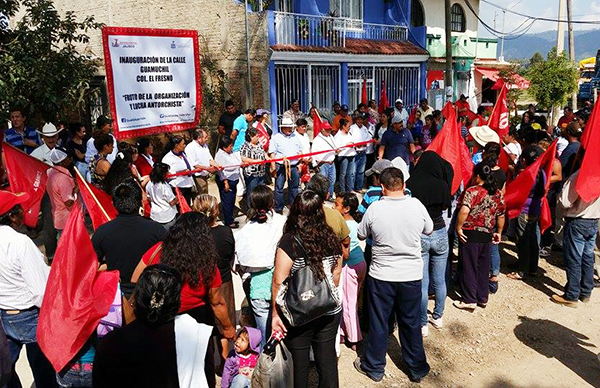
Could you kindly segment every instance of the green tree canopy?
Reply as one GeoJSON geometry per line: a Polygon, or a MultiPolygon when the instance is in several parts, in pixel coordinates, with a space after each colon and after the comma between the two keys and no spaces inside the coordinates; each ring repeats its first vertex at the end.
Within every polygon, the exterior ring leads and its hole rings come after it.
{"type": "Polygon", "coordinates": [[[18,105],[26,107],[30,117],[52,121],[78,110],[83,106],[92,79],[97,68],[97,61],[89,54],[76,51],[76,45],[89,43],[87,32],[91,29],[101,28],[101,24],[94,21],[93,17],[87,17],[81,21],[77,21],[73,12],[66,12],[62,18],[50,0],[0,0],[0,14],[13,18],[22,6],[22,16],[11,29],[9,23],[0,21],[0,98],[0,119],[7,119],[9,105],[18,105]]]}
{"type": "Polygon", "coordinates": [[[526,75],[529,79],[531,84],[529,91],[530,95],[535,98],[539,105],[548,109],[554,106],[560,106],[566,104],[567,100],[577,87],[578,75],[578,71],[574,63],[569,60],[563,53],[557,55],[556,49],[552,49],[548,54],[545,60],[538,54],[534,55],[531,59],[526,75]]]}

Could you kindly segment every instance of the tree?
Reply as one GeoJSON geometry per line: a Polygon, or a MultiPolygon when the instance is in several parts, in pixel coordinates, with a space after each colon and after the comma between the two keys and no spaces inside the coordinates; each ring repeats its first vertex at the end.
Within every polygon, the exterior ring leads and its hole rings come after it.
{"type": "Polygon", "coordinates": [[[90,54],[77,52],[76,44],[85,44],[89,42],[88,31],[103,26],[91,17],[87,17],[78,23],[73,12],[67,12],[62,18],[50,0],[24,0],[20,2],[13,0],[0,1],[0,14],[12,17],[18,12],[18,6],[23,7],[23,15],[11,30],[7,22],[0,22],[0,97],[0,121],[7,118],[9,106],[14,104],[26,107],[30,117],[37,120],[54,121],[60,117],[65,117],[70,113],[76,112],[84,106],[91,82],[99,64],[90,54]]]}
{"type": "Polygon", "coordinates": [[[549,108],[566,104],[567,100],[577,88],[578,75],[578,71],[574,64],[562,53],[558,56],[555,48],[548,53],[546,60],[534,55],[530,61],[530,65],[527,70],[527,76],[530,81],[530,87],[529,92],[542,107],[549,108]]]}

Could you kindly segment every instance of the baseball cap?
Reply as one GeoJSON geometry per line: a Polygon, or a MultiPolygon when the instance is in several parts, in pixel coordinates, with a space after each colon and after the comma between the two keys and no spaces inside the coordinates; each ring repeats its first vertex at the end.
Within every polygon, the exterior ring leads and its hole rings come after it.
{"type": "Polygon", "coordinates": [[[343,105],[342,104],[340,109],[344,111],[349,111],[348,105],[344,105],[346,104],[343,105]]]}
{"type": "Polygon", "coordinates": [[[365,173],[366,176],[370,176],[374,174],[381,174],[381,172],[387,168],[393,167],[393,166],[392,162],[386,159],[382,159],[375,162],[370,169],[366,170],[365,173]]]}
{"type": "Polygon", "coordinates": [[[258,109],[256,113],[259,116],[263,116],[265,114],[269,115],[272,113],[269,110],[265,109],[258,109]]]}
{"type": "Polygon", "coordinates": [[[403,100],[399,98],[395,101],[395,103],[399,103],[403,104],[403,100]]]}
{"type": "Polygon", "coordinates": [[[292,119],[285,117],[287,118],[283,118],[281,123],[280,126],[281,127],[295,127],[295,125],[292,119]]]}
{"type": "Polygon", "coordinates": [[[24,192],[20,193],[13,193],[9,191],[0,190],[0,216],[5,214],[11,210],[15,206],[21,204],[29,200],[30,196],[29,194],[24,192]]]}
{"type": "Polygon", "coordinates": [[[51,150],[49,157],[50,161],[55,165],[63,161],[68,157],[68,153],[67,152],[64,148],[60,147],[56,147],[51,150]]]}
{"type": "Polygon", "coordinates": [[[395,114],[392,118],[392,124],[398,123],[402,123],[403,121],[401,117],[399,116],[401,115],[395,114]]]}

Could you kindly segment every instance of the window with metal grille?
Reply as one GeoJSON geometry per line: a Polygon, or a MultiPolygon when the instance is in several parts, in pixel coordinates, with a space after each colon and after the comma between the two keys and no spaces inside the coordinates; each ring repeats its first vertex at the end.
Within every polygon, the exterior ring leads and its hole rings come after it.
{"type": "Polygon", "coordinates": [[[284,112],[290,108],[291,101],[294,99],[299,99],[301,111],[308,114],[313,105],[318,108],[320,112],[327,114],[331,111],[333,103],[340,100],[340,69],[339,65],[319,65],[297,64],[275,64],[275,83],[277,96],[278,120],[280,120],[284,112]]]}
{"type": "Polygon", "coordinates": [[[373,99],[379,103],[382,87],[384,82],[389,103],[392,107],[396,99],[401,98],[407,108],[414,106],[418,103],[420,92],[420,75],[419,68],[415,66],[349,66],[348,71],[348,106],[352,112],[361,103],[362,95],[363,80],[366,80],[367,86],[367,93],[368,99],[373,99]]]}
{"type": "Polygon", "coordinates": [[[451,6],[451,31],[456,32],[466,32],[466,25],[465,14],[463,8],[458,4],[456,3],[451,6]]]}
{"type": "Polygon", "coordinates": [[[330,12],[334,13],[336,17],[340,17],[358,20],[363,20],[363,0],[330,0],[330,12]]]}

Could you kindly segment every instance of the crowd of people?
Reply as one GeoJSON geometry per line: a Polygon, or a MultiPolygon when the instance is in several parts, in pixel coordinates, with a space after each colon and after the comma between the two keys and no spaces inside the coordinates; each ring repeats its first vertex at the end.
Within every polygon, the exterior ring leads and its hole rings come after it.
{"type": "Polygon", "coordinates": [[[303,113],[296,99],[282,116],[276,132],[268,125],[270,112],[265,109],[240,111],[228,100],[218,125],[217,153],[208,148],[210,132],[202,128],[170,137],[161,154],[155,153],[156,139],[140,138],[134,142],[117,142],[111,131],[111,120],[101,115],[89,139],[83,124],[45,124],[40,131],[26,126],[25,110],[11,108],[11,128],[5,131],[4,141],[51,166],[41,210],[46,261],[50,265],[66,224],[79,198],[75,173],[109,195],[118,216],[95,229],[91,239],[101,270],[118,270],[123,303],[132,309],[132,318],[106,336],[92,335],[66,368],[55,372],[35,341],[35,329],[50,269],[38,247],[22,232],[24,194],[0,191],[0,275],[0,315],[12,362],[8,387],[20,386],[14,366],[24,345],[37,387],[215,386],[219,374],[222,387],[250,387],[264,347],[272,336],[280,337],[292,356],[294,387],[307,387],[310,362],[314,358],[320,387],[339,387],[338,359],[341,342],[354,351],[366,332],[365,354],[354,361],[356,371],[378,382],[384,378],[388,337],[397,325],[409,380],[420,382],[430,371],[423,343],[431,327],[442,331],[446,298],[452,292],[455,308],[471,312],[484,307],[499,287],[500,245],[504,237],[515,240],[519,259],[509,278],[519,280],[539,275],[538,260],[553,249],[562,250],[568,279],[564,294],[551,297],[554,302],[572,307],[589,300],[594,286],[594,250],[600,215],[600,199],[585,203],[574,190],[581,158],[580,141],[592,108],[589,104],[575,114],[569,107],[555,128],[531,107],[522,116],[522,121],[502,138],[486,124],[488,113],[484,108],[472,113],[462,95],[455,105],[462,136],[471,153],[474,166],[471,180],[453,192],[454,166],[428,148],[444,128],[446,118],[425,99],[408,111],[399,98],[393,108],[378,110],[375,101],[360,105],[351,114],[347,105],[333,104],[331,117],[303,113]],[[518,217],[507,217],[506,186],[537,160],[556,141],[556,154],[551,156],[551,175],[541,168],[518,217]],[[251,316],[237,315],[233,276],[241,276],[251,316]],[[546,199],[552,208],[554,227],[542,230],[539,219],[546,199]],[[220,198],[209,194],[209,185],[214,176],[220,198]],[[240,228],[237,211],[245,212],[246,223],[240,228]],[[434,307],[427,312],[430,296],[434,307]]]}

